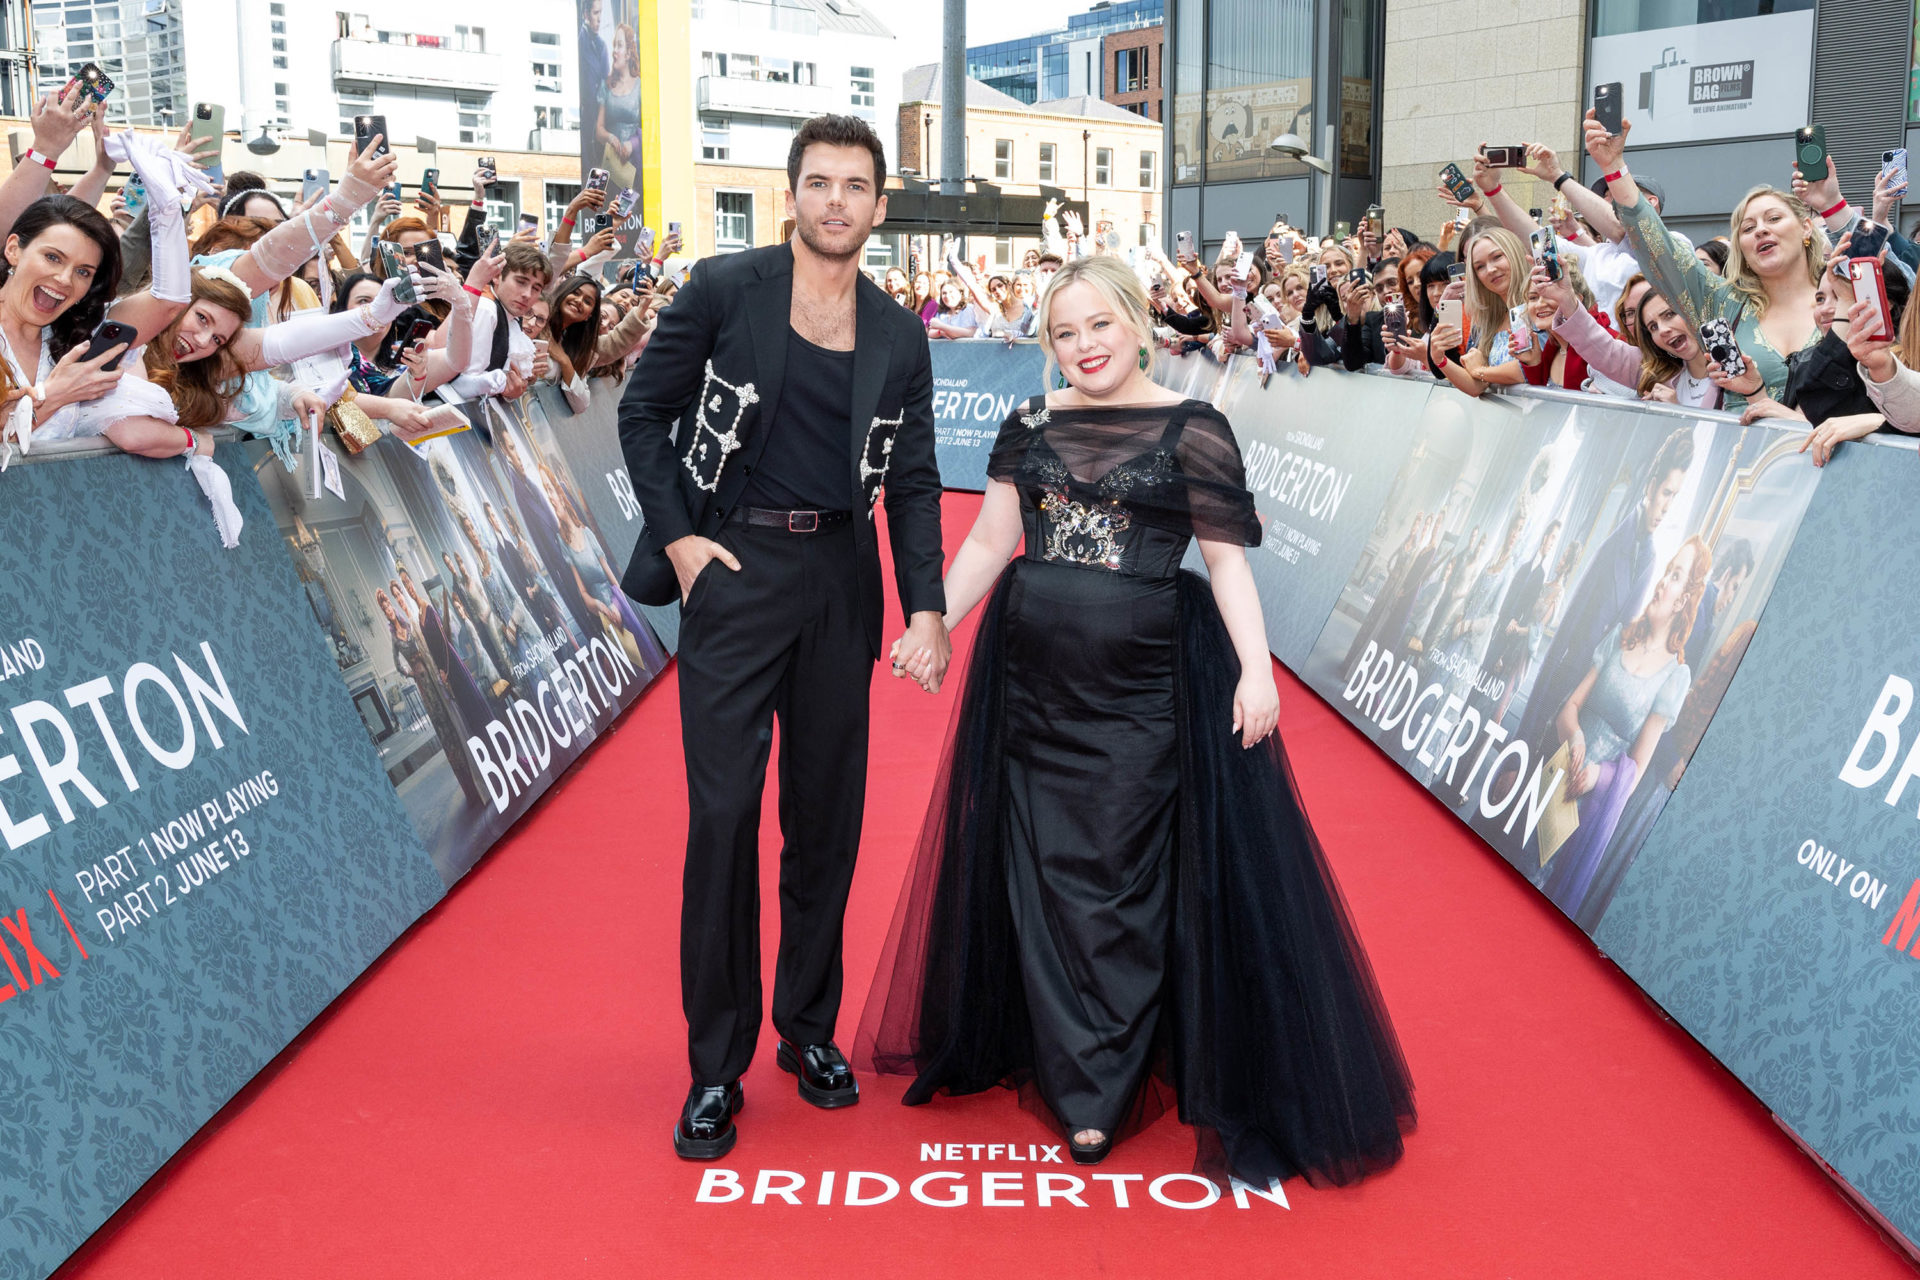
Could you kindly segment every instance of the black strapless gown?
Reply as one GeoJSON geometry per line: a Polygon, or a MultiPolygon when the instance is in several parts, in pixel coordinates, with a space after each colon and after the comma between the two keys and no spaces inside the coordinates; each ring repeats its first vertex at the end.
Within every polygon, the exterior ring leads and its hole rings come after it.
{"type": "Polygon", "coordinates": [[[1229,424],[1203,401],[1141,409],[1045,410],[1037,399],[1003,425],[988,472],[1021,488],[1026,544],[986,602],[936,793],[859,1032],[855,1059],[879,1071],[914,1075],[906,1101],[1015,1085],[1066,1134],[1086,1127],[1123,1135],[1156,1118],[1170,1097],[1201,1136],[1201,1167],[1254,1180],[1297,1175],[1342,1184],[1395,1161],[1413,1117],[1411,1082],[1362,951],[1294,791],[1278,736],[1247,752],[1230,730],[1239,666],[1206,582],[1178,568],[1192,537],[1254,545],[1261,535],[1229,424]]]}

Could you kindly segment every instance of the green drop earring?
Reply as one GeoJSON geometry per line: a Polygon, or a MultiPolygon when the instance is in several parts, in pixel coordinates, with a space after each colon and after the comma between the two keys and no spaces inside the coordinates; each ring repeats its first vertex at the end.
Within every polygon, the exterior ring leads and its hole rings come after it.
{"type": "Polygon", "coordinates": [[[1149,349],[1142,345],[1139,349],[1138,365],[1143,372],[1147,370],[1149,366],[1149,349]]]}
{"type": "Polygon", "coordinates": [[[1066,389],[1069,385],[1063,369],[1056,371],[1055,384],[1055,389],[1066,389]]]}

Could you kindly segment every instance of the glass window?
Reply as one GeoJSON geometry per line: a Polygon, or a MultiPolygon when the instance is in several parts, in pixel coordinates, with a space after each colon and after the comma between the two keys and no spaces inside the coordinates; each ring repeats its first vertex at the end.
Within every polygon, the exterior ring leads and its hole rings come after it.
{"type": "Polygon", "coordinates": [[[1693,0],[1593,0],[1593,37],[1600,37],[1790,12],[1816,9],[1815,0],[1713,0],[1709,3],[1693,0]]]}
{"type": "Polygon", "coordinates": [[[555,33],[533,31],[529,33],[530,42],[534,44],[556,46],[559,42],[559,36],[555,33]]]}
{"type": "Polygon", "coordinates": [[[701,116],[702,161],[723,162],[730,159],[730,131],[728,119],[721,117],[701,116]]]}
{"type": "Polygon", "coordinates": [[[1112,158],[1112,149],[1104,148],[1095,148],[1093,185],[1104,186],[1111,186],[1112,158]]]}
{"type": "Polygon", "coordinates": [[[875,68],[856,66],[850,68],[851,104],[856,107],[874,108],[875,104],[875,68]]]}
{"type": "Polygon", "coordinates": [[[1013,242],[1010,236],[994,237],[993,265],[998,268],[1011,268],[1013,264],[1013,242]]]}
{"type": "Polygon", "coordinates": [[[1375,82],[1374,52],[1375,40],[1375,0],[1340,0],[1341,43],[1340,162],[1343,175],[1363,178],[1372,175],[1372,141],[1375,82]]]}
{"type": "Polygon", "coordinates": [[[1008,180],[1012,179],[1013,159],[1013,144],[1011,140],[997,139],[994,145],[995,178],[999,180],[1008,180]]]}
{"type": "Polygon", "coordinates": [[[1056,143],[1040,143],[1039,148],[1039,170],[1038,181],[1045,183],[1052,183],[1056,181],[1055,174],[1055,165],[1056,143]]]}
{"type": "Polygon", "coordinates": [[[1204,5],[1187,1],[1176,6],[1173,31],[1169,32],[1173,42],[1176,64],[1173,71],[1172,181],[1176,184],[1201,182],[1204,151],[1204,5]]]}
{"type": "MultiPolygon", "coordinates": [[[[1304,165],[1275,158],[1267,145],[1275,138],[1290,131],[1315,146],[1312,71],[1314,18],[1312,0],[1211,0],[1206,13],[1207,43],[1205,109],[1199,141],[1208,180],[1229,180],[1304,173],[1304,165]]],[[[1176,128],[1176,146],[1183,135],[1176,128]]]]}
{"type": "Polygon", "coordinates": [[[750,248],[753,244],[753,195],[749,192],[733,192],[721,191],[715,193],[715,246],[723,251],[750,248]]]}
{"type": "Polygon", "coordinates": [[[1119,49],[1115,55],[1115,92],[1145,91],[1148,87],[1147,70],[1147,48],[1119,49]]]}
{"type": "Polygon", "coordinates": [[[565,216],[568,205],[579,194],[580,188],[579,184],[546,182],[544,195],[545,226],[557,228],[565,216]]]}
{"type": "Polygon", "coordinates": [[[1140,163],[1139,172],[1140,186],[1144,189],[1152,189],[1155,184],[1155,173],[1157,165],[1157,155],[1154,151],[1142,150],[1139,156],[1140,163]]]}

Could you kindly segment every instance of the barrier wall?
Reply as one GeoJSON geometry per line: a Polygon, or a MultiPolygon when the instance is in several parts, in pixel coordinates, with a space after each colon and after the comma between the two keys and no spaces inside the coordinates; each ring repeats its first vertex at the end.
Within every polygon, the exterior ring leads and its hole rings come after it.
{"type": "Polygon", "coordinates": [[[467,869],[664,666],[669,649],[612,584],[637,531],[638,510],[604,539],[617,395],[609,386],[577,417],[562,404],[465,404],[473,428],[411,448],[390,437],[338,463],[338,489],[314,499],[309,465],[289,474],[265,446],[224,441],[217,453],[247,523],[237,550],[221,550],[203,496],[178,465],[105,453],[48,461],[46,445],[0,477],[0,595],[9,605],[0,641],[0,1223],[0,1275],[43,1276],[55,1268],[467,869]]]}
{"type": "MultiPolygon", "coordinates": [[[[1250,556],[1275,654],[1544,893],[1744,1083],[1899,1234],[1920,1238],[1920,743],[1914,681],[1920,680],[1920,615],[1903,551],[1920,538],[1912,443],[1874,438],[1817,470],[1800,451],[1805,432],[1739,424],[1736,419],[1550,391],[1470,398],[1430,382],[1323,369],[1262,380],[1252,360],[1162,356],[1155,378],[1220,406],[1236,428],[1266,535],[1250,556]]],[[[1030,356],[998,355],[999,344],[965,344],[968,393],[1012,402],[1036,391],[1030,356]]],[[[988,440],[943,457],[949,485],[979,488],[988,440]]],[[[936,384],[959,356],[935,344],[936,384]]]]}

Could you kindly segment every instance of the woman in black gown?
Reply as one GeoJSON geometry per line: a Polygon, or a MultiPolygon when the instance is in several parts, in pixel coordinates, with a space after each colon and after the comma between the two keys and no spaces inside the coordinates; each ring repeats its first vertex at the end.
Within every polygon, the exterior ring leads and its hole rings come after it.
{"type": "MultiPolygon", "coordinates": [[[[1067,385],[1016,410],[995,442],[982,512],[946,577],[950,628],[986,599],[946,760],[860,1031],[857,1056],[882,1072],[914,1075],[905,1102],[1013,1084],[1060,1127],[1077,1162],[1101,1160],[1114,1137],[1158,1116],[1167,1091],[1202,1138],[1201,1165],[1252,1180],[1296,1176],[1342,1184],[1395,1161],[1414,1113],[1405,1065],[1330,873],[1297,802],[1277,736],[1278,701],[1259,602],[1243,550],[1262,536],[1230,425],[1207,403],[1180,399],[1148,379],[1148,302],[1132,271],[1113,258],[1078,259],[1057,274],[1041,304],[1040,334],[1067,385]],[[1199,539],[1211,582],[1178,569],[1191,539],[1199,539]]],[[[932,684],[929,655],[895,649],[895,672],[932,684]]]]}

